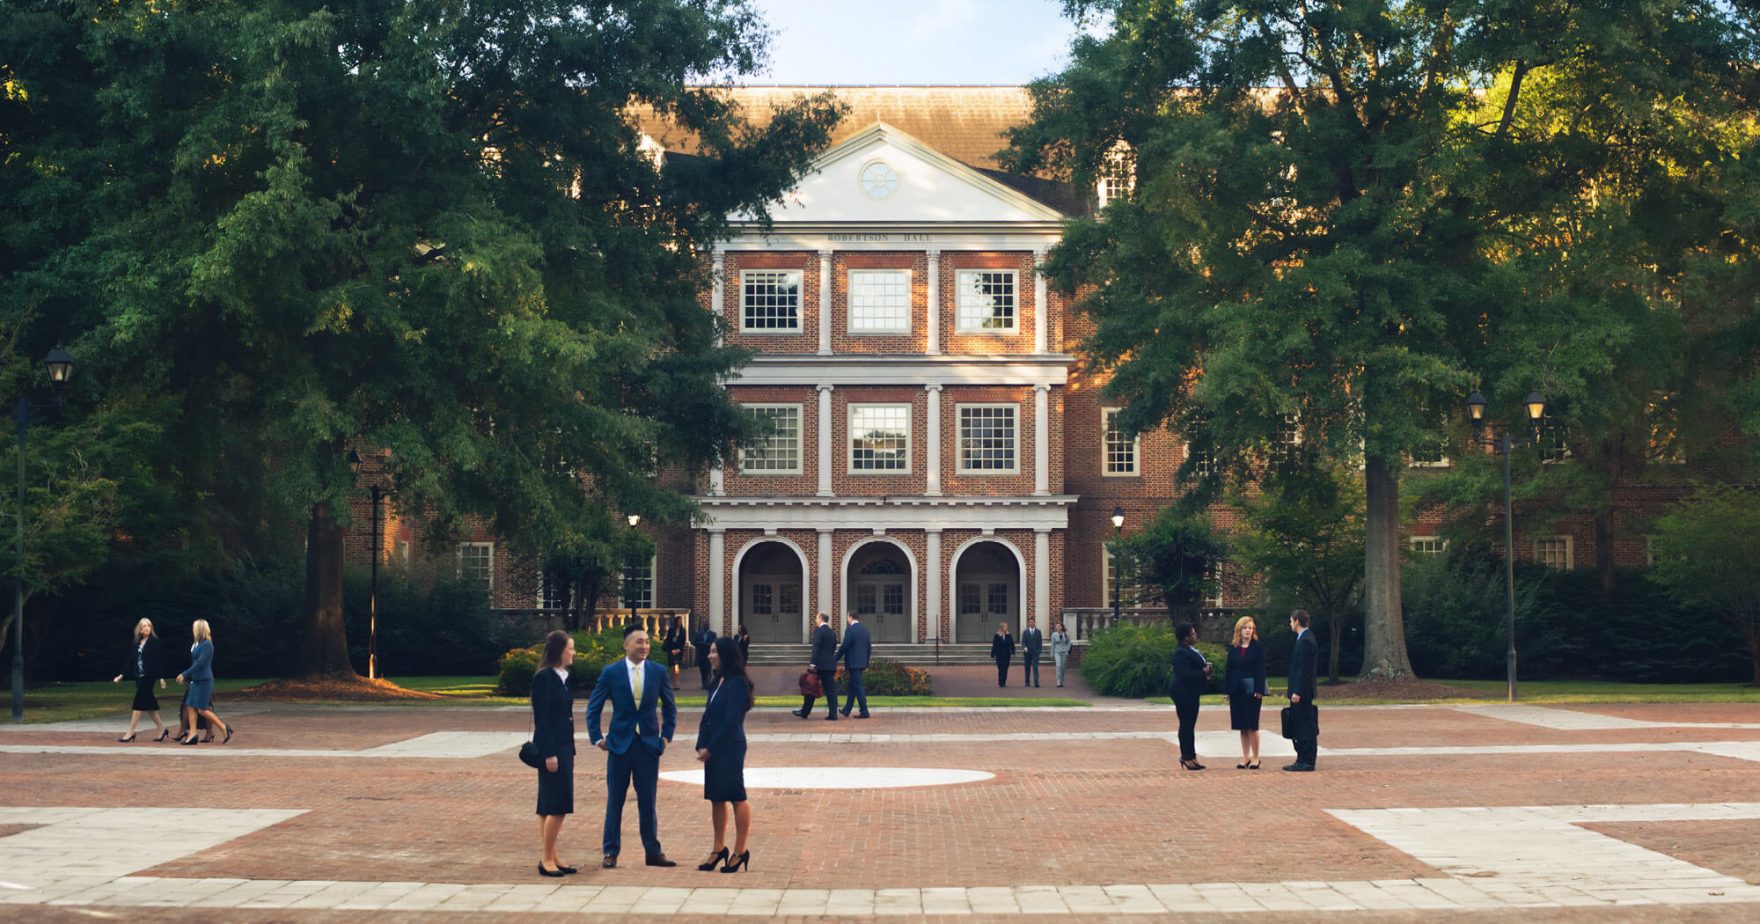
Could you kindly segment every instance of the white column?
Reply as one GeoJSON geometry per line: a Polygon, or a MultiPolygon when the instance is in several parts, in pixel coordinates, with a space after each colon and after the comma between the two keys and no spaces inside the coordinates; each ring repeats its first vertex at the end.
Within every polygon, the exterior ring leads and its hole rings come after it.
{"type": "Polygon", "coordinates": [[[819,255],[819,305],[818,309],[819,339],[818,354],[829,356],[832,352],[832,328],[834,323],[832,305],[832,250],[820,250],[819,255]]]}
{"type": "Polygon", "coordinates": [[[833,497],[832,482],[832,432],[833,428],[832,413],[832,392],[835,386],[828,384],[817,385],[819,399],[817,425],[818,437],[818,496],[833,497]]]}
{"type": "Polygon", "coordinates": [[[1034,495],[1049,495],[1049,400],[1050,384],[1039,384],[1034,386],[1034,425],[1035,433],[1034,456],[1034,495]]]}
{"type": "Polygon", "coordinates": [[[718,634],[726,634],[728,630],[725,624],[725,595],[724,530],[712,527],[709,531],[708,569],[709,591],[709,617],[711,626],[715,628],[718,634]]]}
{"type": "Polygon", "coordinates": [[[1050,545],[1050,531],[1046,529],[1036,529],[1033,568],[1034,572],[1033,585],[1034,603],[1032,612],[1042,632],[1049,631],[1050,545]]]}
{"type": "Polygon", "coordinates": [[[724,338],[721,332],[724,326],[720,322],[724,311],[725,289],[725,253],[718,248],[714,252],[712,260],[712,311],[717,319],[717,328],[716,341],[718,346],[723,344],[724,338]]]}
{"type": "Polygon", "coordinates": [[[925,313],[925,322],[927,333],[927,353],[931,355],[941,354],[940,331],[941,308],[940,269],[941,253],[939,249],[931,248],[927,250],[927,295],[925,313]]]}
{"type": "MultiPolygon", "coordinates": [[[[828,613],[832,618],[834,626],[839,625],[840,613],[834,597],[833,581],[835,564],[833,560],[833,532],[829,529],[819,529],[817,535],[817,600],[818,610],[828,613]]],[[[816,627],[816,610],[814,620],[816,627]]]]}
{"type": "Polygon", "coordinates": [[[923,637],[927,642],[939,638],[942,609],[942,529],[927,529],[926,534],[925,578],[927,630],[923,637]]]}
{"type": "Polygon", "coordinates": [[[1034,328],[1035,342],[1034,353],[1043,354],[1048,351],[1049,308],[1048,303],[1048,280],[1041,267],[1046,255],[1046,250],[1042,248],[1034,251],[1035,309],[1035,324],[1034,328]]]}
{"type": "Polygon", "coordinates": [[[926,458],[925,466],[926,472],[925,494],[929,496],[941,496],[941,394],[944,387],[938,383],[925,386],[927,395],[926,458]]]}

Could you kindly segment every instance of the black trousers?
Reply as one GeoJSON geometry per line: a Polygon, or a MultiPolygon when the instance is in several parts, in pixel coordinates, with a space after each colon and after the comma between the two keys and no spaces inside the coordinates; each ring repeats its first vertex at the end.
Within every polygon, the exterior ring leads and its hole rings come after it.
{"type": "MultiPolygon", "coordinates": [[[[838,707],[838,696],[835,683],[836,670],[814,670],[820,680],[829,704],[830,709],[828,716],[835,717],[838,707]]],[[[804,696],[803,706],[801,710],[804,715],[810,715],[818,698],[811,696],[804,696]]]]}
{"type": "Polygon", "coordinates": [[[1200,701],[1196,698],[1190,699],[1175,699],[1175,706],[1178,719],[1178,738],[1182,760],[1195,760],[1197,756],[1195,749],[1195,728],[1199,713],[1200,701]]]}
{"type": "Polygon", "coordinates": [[[996,658],[998,673],[999,686],[1006,686],[1008,670],[1011,662],[1011,658],[1005,657],[996,658]]]}
{"type": "Polygon", "coordinates": [[[710,685],[711,673],[711,667],[708,656],[708,649],[699,647],[696,650],[696,660],[700,675],[703,689],[708,689],[710,685]]]}
{"type": "Polygon", "coordinates": [[[1024,655],[1023,666],[1023,685],[1039,686],[1039,674],[1040,652],[1031,652],[1024,655]]]}
{"type": "Polygon", "coordinates": [[[1318,714],[1317,707],[1311,703],[1291,703],[1292,719],[1300,722],[1301,736],[1292,739],[1292,744],[1296,752],[1296,763],[1315,765],[1317,756],[1318,714]]]}

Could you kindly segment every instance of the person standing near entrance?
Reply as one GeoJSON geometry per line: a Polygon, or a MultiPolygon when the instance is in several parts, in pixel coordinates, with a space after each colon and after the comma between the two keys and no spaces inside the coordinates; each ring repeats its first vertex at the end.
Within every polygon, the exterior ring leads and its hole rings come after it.
{"type": "Polygon", "coordinates": [[[1051,636],[1051,647],[1054,660],[1056,686],[1060,688],[1064,686],[1066,668],[1069,655],[1073,646],[1072,639],[1061,620],[1056,620],[1054,624],[1051,636]]]}
{"type": "Polygon", "coordinates": [[[711,667],[709,663],[708,654],[717,637],[705,620],[691,638],[695,656],[696,664],[699,670],[702,689],[709,690],[711,683],[711,667]]]}
{"type": "Polygon", "coordinates": [[[682,618],[676,615],[670,618],[670,624],[664,639],[664,649],[667,654],[672,680],[676,687],[684,658],[684,653],[687,643],[687,637],[682,618]]]}
{"type": "Polygon", "coordinates": [[[1006,687],[1006,679],[1008,671],[1016,645],[1006,622],[1001,622],[992,641],[991,657],[996,663],[998,671],[998,687],[1006,687]]]}
{"type": "Polygon", "coordinates": [[[1316,769],[1318,727],[1317,710],[1315,703],[1318,649],[1317,641],[1309,630],[1310,616],[1304,609],[1295,609],[1290,616],[1290,631],[1297,633],[1289,667],[1288,688],[1290,719],[1288,731],[1296,751],[1296,761],[1282,769],[1293,772],[1310,772],[1316,769]]]}
{"type": "Polygon", "coordinates": [[[841,712],[846,718],[859,703],[859,718],[870,718],[863,680],[863,673],[869,665],[871,650],[871,640],[867,628],[860,623],[858,614],[850,614],[842,645],[838,648],[835,659],[843,661],[849,678],[849,689],[841,712]]]}
{"type": "Polygon", "coordinates": [[[633,782],[638,803],[639,827],[648,866],[669,867],[678,865],[664,856],[657,834],[656,793],[660,760],[675,731],[677,710],[667,671],[648,660],[650,645],[646,631],[635,623],[625,626],[623,646],[627,657],[606,666],[598,676],[590,698],[586,716],[590,743],[607,752],[608,797],[603,832],[603,868],[615,868],[620,849],[622,811],[628,790],[633,782]],[[608,699],[613,706],[609,730],[601,733],[601,714],[608,699]]]}
{"type": "Polygon", "coordinates": [[[1181,767],[1189,771],[1200,771],[1205,768],[1197,759],[1195,747],[1195,729],[1200,707],[1200,698],[1204,692],[1213,669],[1197,648],[1197,630],[1192,624],[1181,624],[1175,629],[1179,645],[1173,657],[1173,676],[1169,691],[1178,716],[1178,735],[1181,767]]]}
{"type": "MultiPolygon", "coordinates": [[[[817,617],[817,625],[812,635],[812,652],[808,668],[817,675],[829,704],[827,720],[835,721],[838,716],[838,697],[835,682],[837,658],[837,642],[835,634],[829,625],[829,615],[821,611],[817,617]]],[[[802,708],[793,714],[803,719],[810,718],[815,701],[814,696],[805,696],[802,708]]]]}
{"type": "Polygon", "coordinates": [[[1043,642],[1043,633],[1037,628],[1035,617],[1028,617],[1021,641],[1023,660],[1023,686],[1030,686],[1036,688],[1040,687],[1039,670],[1039,663],[1043,642]]]}

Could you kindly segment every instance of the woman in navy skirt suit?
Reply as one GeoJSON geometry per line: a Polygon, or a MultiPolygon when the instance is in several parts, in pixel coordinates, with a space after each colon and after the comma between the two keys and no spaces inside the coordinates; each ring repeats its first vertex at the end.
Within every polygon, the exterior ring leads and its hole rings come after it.
{"type": "Polygon", "coordinates": [[[743,770],[746,751],[745,718],[754,702],[754,694],[736,638],[723,636],[717,639],[709,654],[711,666],[718,679],[711,692],[700,723],[696,748],[698,759],[705,764],[704,798],[712,803],[714,847],[707,860],[698,866],[699,871],[709,871],[719,866],[721,873],[732,873],[749,867],[750,854],[747,845],[751,816],[744,785],[743,770]],[[731,858],[725,839],[728,806],[732,803],[736,829],[736,840],[731,858]]]}
{"type": "Polygon", "coordinates": [[[151,718],[159,734],[155,741],[164,741],[170,734],[170,729],[163,724],[159,712],[160,708],[153,685],[156,681],[161,690],[166,685],[163,674],[161,644],[150,619],[142,618],[137,622],[131,647],[125,660],[123,671],[113,678],[113,683],[119,682],[125,677],[133,678],[136,684],[129,727],[125,735],[118,740],[125,743],[135,741],[140,718],[145,715],[151,718]]]}
{"type": "Polygon", "coordinates": [[[221,744],[228,742],[235,730],[220,719],[212,708],[214,677],[212,670],[214,650],[209,623],[203,619],[197,619],[192,625],[193,644],[190,650],[192,664],[176,677],[179,683],[188,683],[185,702],[186,724],[190,732],[180,743],[186,745],[195,745],[199,742],[195,732],[198,717],[206,719],[211,729],[217,729],[223,736],[221,744]]]}
{"type": "Polygon", "coordinates": [[[568,674],[575,657],[575,642],[565,631],[555,629],[545,639],[540,665],[532,680],[531,703],[533,718],[532,741],[543,761],[538,773],[536,813],[539,817],[542,854],[537,870],[544,877],[559,877],[575,873],[577,869],[560,862],[557,851],[557,841],[566,816],[573,813],[573,776],[575,749],[571,694],[567,685],[568,674]]]}
{"type": "Polygon", "coordinates": [[[1226,667],[1226,687],[1231,719],[1231,727],[1240,733],[1242,758],[1236,769],[1260,769],[1259,734],[1261,706],[1267,691],[1267,673],[1264,646],[1256,639],[1256,624],[1251,616],[1242,616],[1235,625],[1226,667]]]}

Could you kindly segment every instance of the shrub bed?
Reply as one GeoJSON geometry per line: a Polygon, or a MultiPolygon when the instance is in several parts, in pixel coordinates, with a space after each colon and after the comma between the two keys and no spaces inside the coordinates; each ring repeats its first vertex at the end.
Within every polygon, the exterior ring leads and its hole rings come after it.
{"type": "MultiPolygon", "coordinates": [[[[1135,698],[1166,694],[1171,678],[1171,660],[1178,643],[1170,624],[1135,625],[1126,623],[1104,629],[1094,635],[1078,666],[1082,676],[1096,692],[1105,695],[1135,698]]],[[[1217,693],[1223,692],[1227,650],[1223,646],[1200,641],[1197,648],[1214,667],[1206,692],[1217,693]]]]}

